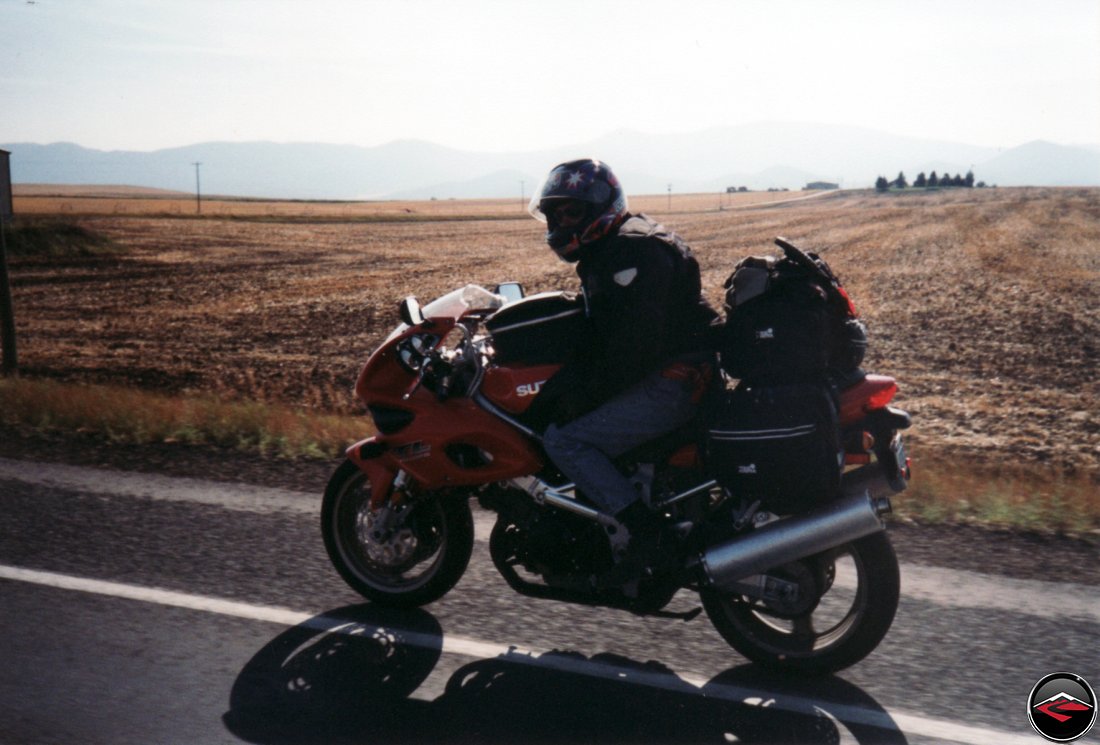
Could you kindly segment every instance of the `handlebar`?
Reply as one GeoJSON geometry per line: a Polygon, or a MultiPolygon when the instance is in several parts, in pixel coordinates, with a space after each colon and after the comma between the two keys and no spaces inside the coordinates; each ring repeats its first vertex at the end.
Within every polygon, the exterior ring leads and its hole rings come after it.
{"type": "MultiPolygon", "coordinates": [[[[449,351],[443,344],[448,335],[436,336],[433,348],[414,347],[410,344],[406,348],[415,353],[417,364],[406,365],[416,371],[415,379],[402,396],[402,400],[409,400],[421,386],[425,385],[442,399],[449,396],[457,378],[464,378],[463,369],[470,368],[469,377],[475,381],[480,378],[482,364],[472,330],[464,323],[460,322],[453,326],[451,330],[458,330],[461,338],[449,351]]],[[[432,319],[427,319],[420,325],[427,329],[432,319]]]]}

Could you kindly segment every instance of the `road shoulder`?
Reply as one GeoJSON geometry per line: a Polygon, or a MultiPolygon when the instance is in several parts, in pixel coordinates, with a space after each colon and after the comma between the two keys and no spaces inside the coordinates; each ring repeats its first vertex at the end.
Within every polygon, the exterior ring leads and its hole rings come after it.
{"type": "MultiPolygon", "coordinates": [[[[331,460],[285,459],[214,447],[166,443],[136,444],[106,442],[102,438],[83,433],[61,434],[36,432],[28,428],[0,425],[0,457],[18,460],[31,460],[228,482],[321,494],[329,476],[342,459],[336,453],[331,460]]],[[[1016,531],[971,525],[923,525],[894,520],[890,524],[891,538],[901,562],[937,566],[1022,579],[1067,582],[1100,586],[1100,539],[1016,531]]]]}

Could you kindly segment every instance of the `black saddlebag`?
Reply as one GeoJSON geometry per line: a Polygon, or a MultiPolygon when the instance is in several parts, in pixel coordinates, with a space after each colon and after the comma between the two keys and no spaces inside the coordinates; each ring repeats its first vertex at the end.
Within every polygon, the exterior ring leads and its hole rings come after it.
{"type": "Polygon", "coordinates": [[[808,385],[741,387],[718,394],[710,416],[706,452],[707,465],[714,478],[734,495],[749,503],[758,499],[763,509],[779,514],[800,513],[825,503],[838,495],[842,458],[835,400],[828,385],[808,385]]]}
{"type": "Polygon", "coordinates": [[[517,363],[532,364],[550,364],[564,362],[571,350],[576,348],[588,331],[588,323],[584,310],[582,298],[571,293],[551,292],[534,295],[511,303],[494,312],[484,323],[491,336],[495,362],[499,364],[517,363]]]}

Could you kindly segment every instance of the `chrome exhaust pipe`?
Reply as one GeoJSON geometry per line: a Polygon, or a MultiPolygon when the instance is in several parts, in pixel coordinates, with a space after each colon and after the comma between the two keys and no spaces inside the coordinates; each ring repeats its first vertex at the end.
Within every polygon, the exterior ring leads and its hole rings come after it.
{"type": "Polygon", "coordinates": [[[878,490],[861,468],[857,478],[845,478],[841,497],[829,504],[802,515],[779,520],[710,548],[703,553],[700,560],[710,585],[722,590],[732,590],[742,579],[827,550],[883,530],[884,526],[881,515],[890,511],[889,498],[875,494],[878,490]]]}

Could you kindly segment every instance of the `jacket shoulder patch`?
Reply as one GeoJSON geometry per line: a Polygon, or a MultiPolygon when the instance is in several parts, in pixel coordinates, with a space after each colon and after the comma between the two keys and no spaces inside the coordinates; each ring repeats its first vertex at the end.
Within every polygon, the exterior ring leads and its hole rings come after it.
{"type": "Polygon", "coordinates": [[[624,287],[628,286],[633,282],[638,273],[637,267],[632,267],[619,271],[612,276],[617,285],[624,287]]]}

